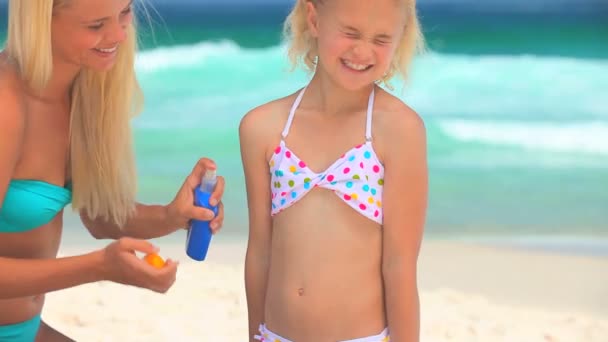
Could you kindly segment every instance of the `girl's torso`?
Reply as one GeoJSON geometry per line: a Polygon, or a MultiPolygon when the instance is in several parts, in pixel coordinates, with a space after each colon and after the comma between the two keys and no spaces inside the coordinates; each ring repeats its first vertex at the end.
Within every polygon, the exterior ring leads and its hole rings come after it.
{"type": "MultiPolygon", "coordinates": [[[[283,210],[273,215],[271,257],[265,307],[265,322],[268,328],[279,335],[295,340],[335,341],[374,335],[382,331],[386,326],[383,283],[381,270],[382,260],[382,228],[380,223],[374,220],[374,210],[365,212],[357,209],[344,199],[344,194],[336,195],[339,190],[329,187],[313,187],[283,210]]],[[[366,143],[366,122],[369,114],[366,108],[336,118],[328,118],[304,106],[296,110],[288,135],[284,140],[285,145],[299,160],[306,161],[307,168],[316,172],[327,169],[343,156],[348,160],[349,156],[346,152],[366,143]]],[[[295,94],[276,103],[278,111],[285,113],[279,124],[269,124],[269,134],[276,136],[287,120],[289,111],[296,98],[295,94]]],[[[370,146],[374,155],[381,156],[382,142],[375,138],[370,146]]],[[[272,156],[276,151],[276,146],[269,146],[268,159],[272,164],[272,156]]],[[[272,177],[270,186],[275,187],[276,177],[272,177]]],[[[374,127],[372,136],[377,136],[379,130],[374,127]]],[[[371,119],[373,125],[378,119],[371,119]]],[[[345,165],[337,171],[344,171],[345,165]]],[[[269,165],[269,173],[274,168],[269,165]]],[[[366,186],[365,181],[358,186],[366,186]]],[[[359,166],[359,160],[353,160],[359,166]]]]}

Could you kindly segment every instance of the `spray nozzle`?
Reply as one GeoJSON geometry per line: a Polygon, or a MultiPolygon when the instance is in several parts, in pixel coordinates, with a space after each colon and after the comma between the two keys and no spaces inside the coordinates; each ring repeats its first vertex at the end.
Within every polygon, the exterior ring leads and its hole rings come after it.
{"type": "Polygon", "coordinates": [[[209,170],[208,168],[202,178],[200,187],[201,191],[208,192],[213,192],[214,189],[216,184],[217,180],[216,170],[209,170]]]}

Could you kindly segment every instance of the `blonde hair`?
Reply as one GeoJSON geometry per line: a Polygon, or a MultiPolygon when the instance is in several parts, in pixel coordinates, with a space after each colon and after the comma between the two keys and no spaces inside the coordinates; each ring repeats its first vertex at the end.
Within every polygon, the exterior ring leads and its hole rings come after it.
{"type": "MultiPolygon", "coordinates": [[[[115,64],[111,70],[104,72],[82,69],[74,81],[71,91],[70,146],[70,157],[73,191],[72,206],[74,210],[85,210],[90,218],[101,217],[122,226],[135,209],[136,175],[130,120],[142,109],[143,97],[135,74],[134,65],[137,46],[135,22],[127,28],[127,39],[119,46],[115,64]]],[[[9,57],[15,64],[22,78],[33,91],[41,91],[52,77],[53,61],[51,42],[51,22],[54,9],[65,4],[67,0],[9,0],[9,20],[6,50],[9,57]]]]}
{"type": "MultiPolygon", "coordinates": [[[[284,37],[288,42],[288,56],[293,68],[303,65],[308,71],[314,72],[316,65],[316,59],[318,54],[316,41],[309,31],[307,21],[307,3],[311,2],[316,6],[328,0],[296,0],[293,8],[285,21],[283,31],[284,37]]],[[[424,40],[417,15],[416,8],[416,0],[405,0],[407,3],[407,13],[404,31],[388,71],[381,81],[388,85],[388,81],[392,79],[395,75],[400,75],[404,80],[407,79],[409,66],[415,54],[424,50],[424,40]]]]}

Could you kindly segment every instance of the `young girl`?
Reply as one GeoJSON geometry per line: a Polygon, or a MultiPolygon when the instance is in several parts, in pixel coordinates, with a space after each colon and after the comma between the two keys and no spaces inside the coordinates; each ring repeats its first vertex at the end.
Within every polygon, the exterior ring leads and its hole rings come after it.
{"type": "Polygon", "coordinates": [[[245,274],[251,341],[389,341],[410,342],[419,340],[419,300],[417,288],[416,267],[425,218],[427,197],[427,176],[425,130],[422,120],[412,109],[379,87],[377,83],[386,82],[397,74],[405,75],[411,58],[422,42],[415,9],[415,0],[298,0],[286,23],[286,31],[290,39],[289,54],[293,63],[303,62],[314,74],[309,84],[296,93],[253,109],[243,119],[240,126],[241,147],[247,187],[250,228],[245,274]]]}

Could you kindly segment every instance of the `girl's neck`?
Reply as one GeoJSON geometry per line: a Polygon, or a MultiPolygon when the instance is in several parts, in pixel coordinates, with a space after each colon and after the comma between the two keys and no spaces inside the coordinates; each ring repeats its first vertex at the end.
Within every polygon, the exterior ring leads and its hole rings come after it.
{"type": "Polygon", "coordinates": [[[316,108],[324,115],[331,116],[337,116],[351,113],[362,108],[366,108],[371,91],[375,85],[371,84],[358,90],[350,90],[342,87],[331,79],[328,74],[318,69],[315,73],[307,88],[307,93],[309,93],[313,100],[320,107],[316,108]]]}

